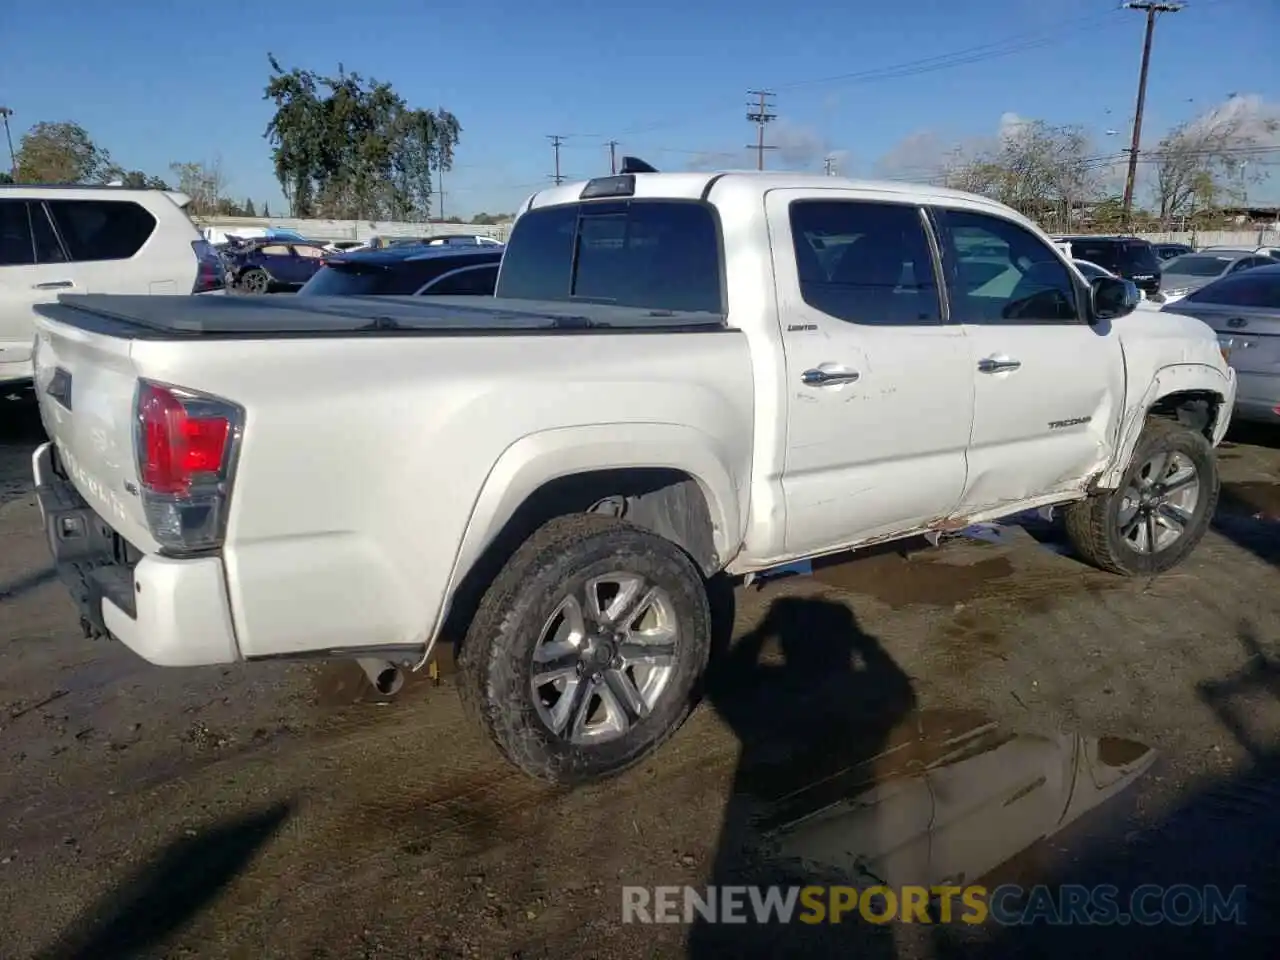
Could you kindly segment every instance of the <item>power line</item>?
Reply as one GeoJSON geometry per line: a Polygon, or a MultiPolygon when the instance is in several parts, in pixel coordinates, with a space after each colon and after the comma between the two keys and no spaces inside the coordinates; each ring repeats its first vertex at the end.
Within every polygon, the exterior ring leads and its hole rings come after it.
{"type": "Polygon", "coordinates": [[[747,119],[757,125],[757,142],[754,147],[757,153],[757,170],[764,171],[764,151],[777,148],[765,143],[765,126],[777,118],[776,114],[768,111],[773,105],[767,99],[775,94],[764,90],[749,90],[748,95],[758,98],[756,102],[747,104],[749,111],[746,115],[747,119]]]}
{"type": "MultiPolygon", "coordinates": [[[[1072,35],[1093,30],[1098,24],[1113,19],[1119,11],[1118,7],[1101,14],[1097,14],[1060,24],[1051,29],[1039,31],[1025,31],[983,44],[929,57],[914,59],[858,72],[798,80],[778,85],[776,90],[788,90],[807,86],[834,83],[866,83],[908,77],[986,61],[1058,44],[1072,35]]],[[[717,106],[676,120],[664,120],[616,132],[618,136],[633,136],[677,126],[720,113],[722,108],[717,106]]],[[[582,133],[577,136],[603,139],[608,135],[596,133],[582,133]]]]}
{"type": "Polygon", "coordinates": [[[1175,13],[1184,8],[1182,3],[1153,0],[1128,0],[1122,5],[1126,9],[1144,11],[1146,16],[1144,40],[1134,121],[1126,182],[1122,203],[1122,222],[1126,230],[1130,224],[1144,108],[1149,64],[1156,18],[1159,13],[1175,13]]]}
{"type": "Polygon", "coordinates": [[[554,153],[554,171],[552,178],[556,185],[560,185],[563,181],[560,164],[560,150],[565,138],[560,135],[548,135],[548,139],[551,141],[554,153]]]}

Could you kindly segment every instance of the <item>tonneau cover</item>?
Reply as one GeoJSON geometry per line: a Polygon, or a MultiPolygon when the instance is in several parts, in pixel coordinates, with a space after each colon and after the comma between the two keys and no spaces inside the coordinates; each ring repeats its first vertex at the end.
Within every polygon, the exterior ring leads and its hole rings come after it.
{"type": "Polygon", "coordinates": [[[468,297],[437,297],[213,296],[168,297],[85,294],[61,294],[57,303],[35,308],[53,320],[129,339],[184,339],[189,337],[334,336],[386,332],[458,334],[489,332],[550,332],[602,329],[633,332],[723,329],[726,319],[719,314],[657,310],[580,302],[550,302],[468,297]]]}

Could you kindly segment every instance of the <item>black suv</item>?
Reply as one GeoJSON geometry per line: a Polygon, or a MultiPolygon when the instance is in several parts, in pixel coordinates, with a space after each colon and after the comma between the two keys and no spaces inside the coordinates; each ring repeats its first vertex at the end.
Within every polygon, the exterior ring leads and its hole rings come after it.
{"type": "Polygon", "coordinates": [[[1082,236],[1057,237],[1058,242],[1065,242],[1071,245],[1073,259],[1092,262],[1125,279],[1132,281],[1149,297],[1157,295],[1160,290],[1162,277],[1159,259],[1151,242],[1136,237],[1082,236]]]}
{"type": "Polygon", "coordinates": [[[401,296],[424,295],[455,296],[465,295],[493,296],[503,246],[437,246],[401,245],[377,250],[340,254],[326,258],[325,265],[299,292],[299,296],[401,296]]]}

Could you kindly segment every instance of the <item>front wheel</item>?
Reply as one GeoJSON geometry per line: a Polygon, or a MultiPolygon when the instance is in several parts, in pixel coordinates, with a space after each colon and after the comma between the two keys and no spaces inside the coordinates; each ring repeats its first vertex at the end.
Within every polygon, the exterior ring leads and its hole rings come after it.
{"type": "Polygon", "coordinates": [[[710,646],[710,611],[703,578],[688,556],[670,541],[623,521],[596,515],[578,515],[551,520],[521,546],[489,588],[467,634],[458,661],[463,702],[508,760],[530,776],[561,784],[587,783],[617,774],[652,753],[678,728],[690,711],[695,683],[705,668],[710,646]]]}
{"type": "Polygon", "coordinates": [[[1128,576],[1155,575],[1176,567],[1195,549],[1208,529],[1218,499],[1220,483],[1214,450],[1202,434],[1171,420],[1150,419],[1135,447],[1130,465],[1118,489],[1102,492],[1065,510],[1066,531],[1073,546],[1088,562],[1114,573],[1128,576]]]}

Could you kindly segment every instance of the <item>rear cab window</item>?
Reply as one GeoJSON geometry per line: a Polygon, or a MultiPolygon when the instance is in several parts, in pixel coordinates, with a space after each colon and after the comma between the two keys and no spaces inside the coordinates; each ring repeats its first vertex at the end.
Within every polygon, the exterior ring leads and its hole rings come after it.
{"type": "Polygon", "coordinates": [[[725,313],[718,218],[708,204],[698,201],[635,199],[588,201],[534,209],[519,217],[506,248],[496,288],[497,297],[560,302],[583,301],[671,311],[725,313]]]}

